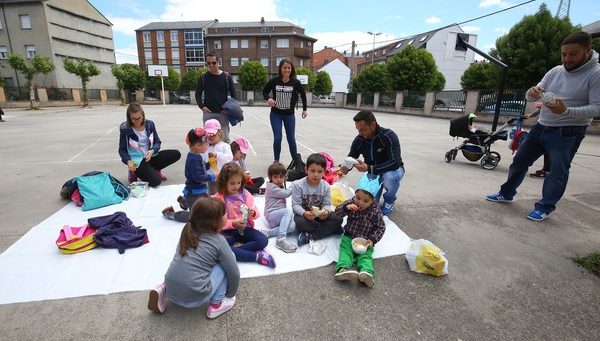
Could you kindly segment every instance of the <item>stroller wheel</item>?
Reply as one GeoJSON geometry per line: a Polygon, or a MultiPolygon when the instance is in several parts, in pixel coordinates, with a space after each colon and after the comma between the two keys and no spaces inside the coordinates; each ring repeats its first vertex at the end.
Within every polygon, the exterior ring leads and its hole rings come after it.
{"type": "Polygon", "coordinates": [[[501,158],[500,154],[494,151],[491,151],[490,154],[491,155],[497,158],[497,162],[499,163],[501,159],[501,158]]]}
{"type": "Polygon", "coordinates": [[[495,156],[490,154],[488,157],[488,155],[484,155],[481,160],[481,167],[487,170],[492,170],[496,168],[499,162],[499,159],[495,156]]]}
{"type": "Polygon", "coordinates": [[[445,161],[446,163],[450,163],[452,161],[453,157],[452,153],[450,151],[445,153],[445,161]]]}
{"type": "Polygon", "coordinates": [[[454,149],[451,151],[452,155],[452,159],[455,160],[457,155],[458,151],[457,149],[454,149]]]}

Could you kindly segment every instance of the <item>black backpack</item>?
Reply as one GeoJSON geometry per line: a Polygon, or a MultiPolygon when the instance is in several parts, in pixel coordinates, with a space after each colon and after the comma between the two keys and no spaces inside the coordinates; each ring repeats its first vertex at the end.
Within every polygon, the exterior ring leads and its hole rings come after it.
{"type": "Polygon", "coordinates": [[[288,173],[287,176],[287,180],[289,181],[293,181],[304,178],[307,175],[305,171],[306,165],[304,161],[302,159],[301,154],[297,153],[290,163],[287,168],[288,173]]]}

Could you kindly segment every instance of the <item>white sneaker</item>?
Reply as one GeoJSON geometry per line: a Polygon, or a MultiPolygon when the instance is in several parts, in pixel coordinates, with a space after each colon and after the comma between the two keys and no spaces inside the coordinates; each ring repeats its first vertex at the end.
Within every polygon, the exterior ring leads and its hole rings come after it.
{"type": "Polygon", "coordinates": [[[148,309],[156,313],[163,314],[165,309],[167,301],[166,291],[166,287],[164,283],[162,283],[156,287],[149,293],[148,309]]]}
{"type": "Polygon", "coordinates": [[[359,281],[363,283],[368,287],[372,287],[374,286],[374,282],[373,277],[370,273],[365,271],[361,271],[358,276],[359,281]]]}
{"type": "Polygon", "coordinates": [[[218,317],[224,313],[230,310],[235,304],[236,299],[235,296],[231,298],[229,298],[225,297],[218,308],[214,308],[209,305],[209,307],[207,311],[207,317],[210,319],[214,319],[218,317]]]}
{"type": "Polygon", "coordinates": [[[291,253],[296,251],[297,249],[296,245],[290,242],[284,237],[280,238],[277,238],[275,246],[279,249],[287,253],[291,253]]]}

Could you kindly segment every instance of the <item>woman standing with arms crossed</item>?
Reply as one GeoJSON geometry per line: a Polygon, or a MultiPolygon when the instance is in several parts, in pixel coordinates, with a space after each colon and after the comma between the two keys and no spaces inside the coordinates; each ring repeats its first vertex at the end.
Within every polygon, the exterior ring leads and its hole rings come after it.
{"type": "Polygon", "coordinates": [[[295,67],[289,59],[283,59],[279,64],[278,77],[271,79],[265,86],[263,90],[263,96],[267,103],[271,108],[270,117],[270,121],[274,137],[273,145],[274,157],[274,162],[279,162],[280,158],[282,135],[282,124],[285,128],[287,141],[292,159],[294,159],[297,153],[297,148],[295,138],[295,121],[294,108],[298,101],[298,95],[301,96],[303,109],[302,114],[303,120],[307,115],[306,94],[301,82],[296,78],[295,67]]]}

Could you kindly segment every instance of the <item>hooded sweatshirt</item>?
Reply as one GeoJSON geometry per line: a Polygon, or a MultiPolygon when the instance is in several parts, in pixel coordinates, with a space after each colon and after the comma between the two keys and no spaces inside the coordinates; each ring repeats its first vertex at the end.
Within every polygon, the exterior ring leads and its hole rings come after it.
{"type": "MultiPolygon", "coordinates": [[[[571,71],[567,71],[562,64],[555,67],[546,73],[538,85],[548,91],[553,93],[559,98],[564,101],[567,107],[567,112],[560,114],[553,114],[546,106],[542,106],[538,121],[541,125],[550,127],[569,126],[587,126],[591,124],[592,118],[600,116],[600,66],[598,63],[599,55],[596,51],[592,51],[592,55],[589,61],[580,67],[571,71]]],[[[527,91],[527,100],[533,101],[540,99],[529,96],[527,91]]]]}

